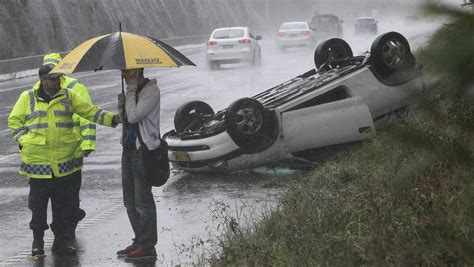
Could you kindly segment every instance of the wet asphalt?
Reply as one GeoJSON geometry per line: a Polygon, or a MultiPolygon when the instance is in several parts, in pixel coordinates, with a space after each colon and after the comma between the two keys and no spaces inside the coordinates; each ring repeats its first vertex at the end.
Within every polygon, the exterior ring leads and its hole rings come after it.
{"type": "MultiPolygon", "coordinates": [[[[30,252],[32,236],[28,226],[31,214],[27,207],[28,184],[26,179],[18,174],[19,163],[16,144],[11,140],[7,124],[7,117],[14,103],[22,91],[30,89],[37,77],[29,77],[0,83],[0,174],[0,265],[17,266],[158,266],[187,265],[198,261],[203,252],[207,255],[218,252],[218,237],[222,230],[224,215],[235,217],[242,224],[251,223],[261,215],[274,207],[291,180],[297,179],[301,172],[294,173],[295,177],[256,174],[250,170],[227,174],[195,174],[173,169],[170,179],[165,186],[153,189],[157,208],[158,228],[157,260],[138,264],[130,263],[116,257],[115,252],[131,243],[132,231],[122,202],[120,165],[121,149],[119,142],[121,127],[115,129],[97,126],[97,150],[85,159],[81,197],[81,206],[88,214],[78,227],[77,238],[78,255],[73,257],[63,257],[52,255],[51,246],[53,238],[50,231],[46,232],[46,259],[32,263],[26,259],[30,252]]],[[[277,49],[272,35],[265,36],[260,43],[262,47],[262,65],[256,67],[245,64],[224,65],[221,70],[211,71],[206,64],[203,45],[181,48],[183,53],[196,63],[197,67],[185,67],[178,69],[154,69],[145,71],[145,76],[157,79],[161,90],[161,133],[173,129],[173,119],[176,108],[183,103],[193,100],[201,100],[209,103],[214,110],[221,110],[238,98],[251,96],[305,72],[313,67],[313,48],[295,48],[282,52],[277,49]]],[[[92,72],[72,75],[88,86],[94,103],[109,111],[116,111],[116,96],[120,89],[120,73],[116,71],[92,72]]],[[[415,46],[421,45],[434,26],[427,26],[416,28],[387,23],[380,30],[397,30],[414,39],[415,46]]],[[[368,49],[375,36],[357,37],[351,33],[351,25],[347,25],[346,38],[356,54],[368,49]]]]}

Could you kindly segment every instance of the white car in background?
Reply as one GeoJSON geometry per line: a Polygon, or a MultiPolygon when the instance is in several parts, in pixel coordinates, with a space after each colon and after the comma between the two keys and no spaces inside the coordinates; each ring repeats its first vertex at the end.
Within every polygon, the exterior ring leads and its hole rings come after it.
{"type": "Polygon", "coordinates": [[[309,27],[307,22],[284,22],[280,27],[277,33],[276,41],[279,48],[283,50],[288,47],[297,46],[308,46],[312,47],[316,42],[316,37],[313,31],[309,27]]]}
{"type": "Polygon", "coordinates": [[[248,27],[229,27],[227,28],[220,28],[213,30],[207,43],[206,55],[209,66],[213,69],[219,69],[221,64],[246,62],[250,62],[254,65],[259,64],[261,59],[261,48],[258,42],[262,37],[254,34],[248,27]]]}
{"type": "Polygon", "coordinates": [[[191,171],[229,171],[254,167],[284,159],[300,158],[309,153],[317,156],[326,149],[345,144],[361,141],[375,136],[375,127],[385,118],[405,109],[412,94],[424,90],[421,67],[416,60],[405,37],[398,32],[390,32],[381,35],[373,41],[370,51],[354,57],[351,47],[343,40],[338,38],[329,39],[319,44],[314,53],[315,68],[252,97],[239,99],[232,103],[225,109],[215,113],[209,105],[201,101],[194,101],[182,104],[177,110],[174,119],[175,129],[163,135],[169,146],[168,153],[170,160],[176,168],[191,171]]]}

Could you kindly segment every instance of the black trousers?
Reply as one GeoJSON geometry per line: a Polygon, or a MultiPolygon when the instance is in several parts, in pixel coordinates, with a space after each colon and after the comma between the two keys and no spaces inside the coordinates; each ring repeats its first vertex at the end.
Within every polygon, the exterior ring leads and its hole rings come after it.
{"type": "Polygon", "coordinates": [[[54,232],[55,238],[66,238],[68,233],[74,230],[75,225],[77,222],[78,195],[81,184],[81,172],[79,171],[63,177],[48,179],[43,179],[31,178],[29,181],[30,189],[28,202],[28,206],[32,213],[32,218],[30,222],[30,227],[33,231],[35,237],[41,236],[48,227],[47,220],[47,210],[49,198],[51,200],[52,214],[53,218],[50,229],[54,232]]]}

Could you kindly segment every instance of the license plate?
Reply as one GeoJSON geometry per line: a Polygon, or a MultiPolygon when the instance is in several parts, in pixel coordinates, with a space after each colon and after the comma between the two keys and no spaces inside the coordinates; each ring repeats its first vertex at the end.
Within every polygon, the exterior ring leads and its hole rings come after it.
{"type": "Polygon", "coordinates": [[[225,49],[229,49],[233,48],[233,45],[222,45],[222,48],[225,49]]]}
{"type": "Polygon", "coordinates": [[[293,37],[298,37],[300,35],[296,34],[291,34],[288,36],[293,37]]]}
{"type": "Polygon", "coordinates": [[[190,158],[188,153],[183,151],[173,151],[172,154],[174,160],[177,161],[190,161],[190,158]]]}

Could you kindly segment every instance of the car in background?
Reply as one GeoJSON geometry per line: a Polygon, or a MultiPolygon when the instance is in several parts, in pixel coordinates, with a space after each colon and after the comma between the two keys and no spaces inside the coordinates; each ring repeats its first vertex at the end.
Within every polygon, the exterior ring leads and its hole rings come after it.
{"type": "Polygon", "coordinates": [[[359,17],[354,24],[355,33],[358,35],[363,34],[377,34],[378,30],[377,21],[372,17],[359,17]]]}
{"type": "Polygon", "coordinates": [[[315,32],[318,38],[323,37],[334,37],[343,38],[343,28],[342,24],[344,21],[339,19],[336,15],[330,14],[318,14],[314,15],[309,23],[309,28],[315,32]]]}
{"type": "Polygon", "coordinates": [[[284,22],[280,27],[277,33],[276,41],[279,48],[283,50],[288,47],[297,46],[308,46],[312,47],[316,42],[316,38],[313,31],[309,27],[307,22],[284,22]]]}
{"type": "Polygon", "coordinates": [[[219,69],[221,64],[247,62],[249,62],[255,65],[261,62],[261,48],[258,42],[262,37],[254,34],[248,27],[228,27],[226,28],[220,28],[213,30],[207,42],[206,56],[209,66],[213,69],[219,69]]]}
{"type": "Polygon", "coordinates": [[[354,56],[351,48],[345,41],[339,38],[328,39],[319,44],[314,53],[315,68],[249,98],[241,98],[230,104],[226,109],[216,112],[204,101],[193,101],[183,104],[177,109],[174,119],[175,129],[162,135],[169,145],[168,154],[173,167],[189,171],[229,171],[260,166],[280,160],[301,158],[309,152],[319,155],[319,151],[368,139],[375,135],[375,127],[383,124],[377,123],[394,114],[401,114],[408,104],[409,96],[423,90],[421,69],[410,49],[409,42],[398,32],[390,32],[381,35],[374,40],[370,50],[358,56],[354,56]]]}

